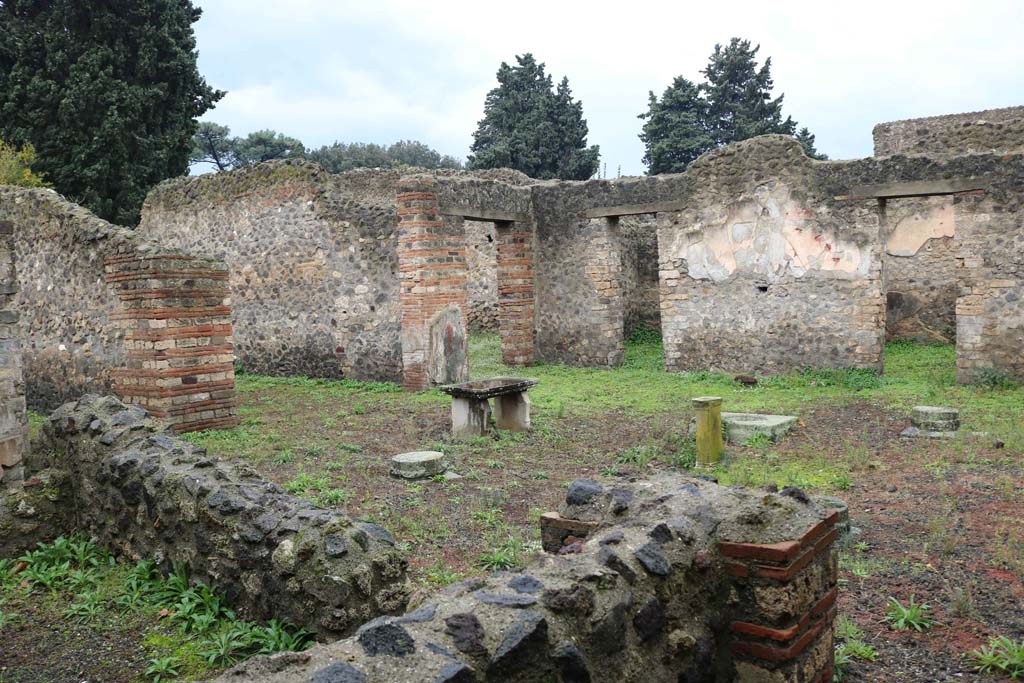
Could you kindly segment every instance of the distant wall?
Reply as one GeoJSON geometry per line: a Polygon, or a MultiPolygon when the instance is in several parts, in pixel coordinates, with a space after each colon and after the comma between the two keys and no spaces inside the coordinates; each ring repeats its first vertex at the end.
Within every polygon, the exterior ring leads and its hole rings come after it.
{"type": "Polygon", "coordinates": [[[637,327],[641,325],[660,330],[660,305],[657,230],[657,215],[653,213],[623,216],[618,218],[618,229],[622,266],[624,331],[627,336],[637,327]]]}
{"type": "Polygon", "coordinates": [[[954,156],[964,154],[993,153],[999,154],[1024,149],[1024,106],[881,123],[873,128],[874,150],[875,156],[885,156],[899,154],[926,154],[932,156],[954,156]]]}
{"type": "Polygon", "coordinates": [[[0,186],[0,222],[10,226],[19,289],[13,300],[24,345],[24,373],[28,405],[41,411],[88,392],[116,393],[130,402],[145,406],[155,415],[169,419],[180,431],[236,424],[229,294],[225,264],[147,242],[134,232],[109,224],[51,191],[0,186]]]}
{"type": "Polygon", "coordinates": [[[914,197],[891,199],[885,201],[885,288],[887,299],[886,335],[889,340],[905,339],[929,343],[953,343],[956,337],[956,302],[957,292],[956,251],[954,242],[955,226],[953,195],[931,197],[914,197]]]}
{"type": "Polygon", "coordinates": [[[536,348],[538,358],[544,362],[583,366],[612,366],[620,364],[623,358],[625,314],[620,236],[617,223],[604,218],[587,219],[582,213],[585,204],[577,186],[550,185],[534,188],[534,210],[536,221],[536,348]]]}
{"type": "Polygon", "coordinates": [[[713,369],[751,373],[776,373],[802,367],[863,367],[881,369],[884,307],[877,207],[874,200],[839,202],[821,185],[815,166],[793,139],[766,135],[704,155],[687,169],[690,190],[682,210],[666,212],[661,218],[658,237],[661,263],[662,319],[667,369],[676,371],[713,369]]]}

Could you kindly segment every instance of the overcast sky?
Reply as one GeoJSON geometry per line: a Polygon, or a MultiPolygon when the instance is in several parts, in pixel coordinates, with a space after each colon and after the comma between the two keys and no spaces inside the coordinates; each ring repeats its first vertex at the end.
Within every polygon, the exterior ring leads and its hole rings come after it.
{"type": "Polygon", "coordinates": [[[637,115],[646,110],[649,90],[660,94],[678,74],[697,81],[714,46],[738,35],[762,46],[758,57],[771,57],[776,93],[785,93],[784,112],[816,134],[818,149],[836,159],[871,155],[871,129],[875,122],[1024,104],[1024,0],[805,2],[722,0],[715,2],[580,2],[564,0],[493,2],[374,0],[196,0],[205,13],[196,26],[200,70],[212,85],[229,92],[204,119],[228,125],[236,136],[267,127],[300,138],[309,148],[336,141],[390,143],[402,138],[420,140],[442,152],[465,159],[499,64],[531,51],[556,80],[567,75],[575,97],[582,100],[591,144],[599,144],[609,177],[644,173],[637,115]]]}

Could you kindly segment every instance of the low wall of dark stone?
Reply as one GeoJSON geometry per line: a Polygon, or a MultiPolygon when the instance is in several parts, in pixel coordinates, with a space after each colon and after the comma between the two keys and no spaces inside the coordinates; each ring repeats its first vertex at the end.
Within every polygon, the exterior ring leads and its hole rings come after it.
{"type": "MultiPolygon", "coordinates": [[[[27,462],[26,491],[52,489],[54,502],[65,499],[71,526],[96,537],[106,546],[129,559],[155,559],[166,571],[173,563],[188,562],[193,578],[218,588],[244,617],[278,618],[306,628],[325,640],[350,634],[362,622],[382,614],[401,612],[406,604],[405,561],[385,529],[285,494],[278,485],[261,480],[250,468],[209,457],[203,449],[174,436],[137,406],[128,406],[113,398],[88,395],[60,407],[45,424],[41,442],[27,462]],[[58,486],[52,479],[55,473],[65,473],[58,486]],[[47,485],[38,474],[46,471],[47,485]]],[[[14,510],[11,530],[18,531],[18,515],[14,510]]]]}
{"type": "Polygon", "coordinates": [[[728,488],[697,478],[677,476],[610,487],[579,479],[569,489],[558,518],[588,523],[589,535],[562,548],[561,553],[537,556],[522,573],[503,573],[453,584],[402,617],[381,617],[364,624],[352,638],[302,652],[253,659],[226,672],[216,682],[307,683],[468,683],[474,681],[655,682],[831,683],[833,656],[832,623],[836,593],[835,514],[820,509],[799,490],[770,493],[728,488]]]}

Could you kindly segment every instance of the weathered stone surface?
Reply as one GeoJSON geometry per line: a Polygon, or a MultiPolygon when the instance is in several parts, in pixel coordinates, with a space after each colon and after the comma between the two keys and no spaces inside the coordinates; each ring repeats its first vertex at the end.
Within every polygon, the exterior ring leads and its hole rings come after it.
{"type": "MultiPolygon", "coordinates": [[[[278,486],[261,480],[251,470],[212,458],[190,443],[161,432],[167,427],[113,398],[88,395],[55,411],[44,427],[43,451],[50,461],[32,464],[61,472],[70,490],[65,502],[81,529],[128,556],[157,558],[165,570],[174,562],[189,562],[192,576],[223,591],[242,615],[254,618],[276,618],[302,626],[324,639],[351,634],[359,624],[378,614],[401,611],[406,603],[405,560],[385,530],[366,522],[355,522],[336,511],[316,508],[309,502],[284,494],[278,486]],[[131,424],[108,443],[104,439],[113,424],[131,424]]],[[[368,631],[369,647],[401,649],[400,627],[387,624],[368,631]]]]}
{"type": "Polygon", "coordinates": [[[911,421],[913,426],[923,431],[934,432],[955,432],[960,428],[959,411],[953,408],[928,406],[914,406],[911,412],[911,421]]]}
{"type": "MultiPolygon", "coordinates": [[[[231,301],[225,264],[204,256],[205,248],[188,254],[146,240],[135,231],[108,223],[50,190],[0,186],[0,216],[11,228],[0,270],[11,273],[11,282],[0,282],[5,302],[14,306],[0,322],[0,339],[19,335],[32,342],[24,345],[25,393],[29,407],[46,411],[88,392],[114,393],[179,426],[179,431],[236,425],[230,319],[231,301]]],[[[130,429],[136,417],[129,416],[116,430],[130,429]]],[[[104,437],[111,442],[118,436],[115,431],[104,437]]],[[[9,376],[16,365],[0,373],[9,376]]]]}
{"type": "Polygon", "coordinates": [[[447,459],[444,453],[436,451],[416,451],[395,456],[391,458],[391,474],[406,479],[421,479],[443,474],[447,468],[447,459]]]}
{"type": "Polygon", "coordinates": [[[773,442],[777,441],[796,426],[798,418],[793,416],[722,412],[722,422],[726,439],[729,443],[742,445],[755,436],[762,434],[773,442]]]}
{"type": "MultiPolygon", "coordinates": [[[[536,556],[521,575],[504,572],[448,586],[407,617],[378,619],[362,629],[358,636],[308,650],[309,661],[269,674],[258,657],[224,674],[218,682],[245,680],[254,683],[308,683],[313,673],[335,662],[344,662],[366,674],[367,683],[411,683],[443,681],[622,681],[626,683],[676,683],[680,681],[732,681],[736,673],[731,653],[732,634],[721,625],[755,618],[759,608],[772,615],[808,613],[834,586],[828,536],[820,551],[789,583],[763,579],[751,583],[723,569],[723,562],[746,562],[717,554],[723,540],[754,553],[777,553],[795,539],[832,528],[818,507],[780,494],[724,488],[706,480],[673,476],[615,486],[631,493],[633,503],[628,514],[616,513],[607,487],[573,508],[593,508],[597,525],[610,527],[582,545],[579,554],[536,556]],[[606,563],[613,548],[623,551],[622,566],[635,566],[631,581],[606,563]],[[364,642],[370,632],[381,645],[367,652],[364,642]],[[395,641],[403,643],[396,654],[388,654],[395,641]],[[614,544],[601,544],[604,538],[617,538],[614,544]]],[[[782,678],[780,683],[802,683],[815,680],[828,669],[829,660],[799,660],[803,677],[782,678]]],[[[832,643],[830,632],[813,637],[809,649],[819,653],[819,642],[832,643]]],[[[784,568],[784,563],[771,561],[772,569],[784,568]]]]}

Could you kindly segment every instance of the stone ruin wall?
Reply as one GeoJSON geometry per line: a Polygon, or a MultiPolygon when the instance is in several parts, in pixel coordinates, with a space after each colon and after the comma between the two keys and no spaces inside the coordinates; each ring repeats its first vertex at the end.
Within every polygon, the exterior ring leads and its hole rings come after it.
{"type": "Polygon", "coordinates": [[[819,509],[798,489],[769,493],[722,487],[705,480],[676,475],[648,481],[604,485],[581,479],[571,485],[557,517],[563,523],[588,528],[587,536],[560,555],[538,555],[519,573],[503,572],[450,585],[402,616],[377,618],[361,626],[352,638],[300,652],[252,659],[223,674],[216,682],[292,683],[297,681],[378,683],[425,681],[464,683],[475,681],[656,682],[829,683],[833,674],[833,624],[837,592],[836,513],[819,509]]]}
{"type": "Polygon", "coordinates": [[[46,410],[88,392],[114,393],[172,422],[179,431],[237,424],[234,388],[229,293],[226,268],[219,262],[163,248],[139,238],[134,232],[109,224],[49,190],[0,186],[0,226],[12,236],[14,265],[19,286],[13,300],[24,351],[25,392],[29,407],[46,410]]]}
{"type": "Polygon", "coordinates": [[[191,578],[216,588],[243,617],[254,619],[280,619],[307,629],[323,640],[347,636],[369,618],[404,610],[410,590],[405,580],[406,561],[385,529],[286,494],[278,485],[261,480],[249,466],[221,461],[173,433],[138,406],[89,394],[56,410],[43,427],[42,437],[26,460],[26,479],[21,489],[0,496],[0,556],[14,556],[58,535],[82,531],[127,561],[153,560],[165,574],[176,564],[188,563],[191,578]]]}
{"type": "MultiPolygon", "coordinates": [[[[950,343],[955,341],[956,262],[952,197],[890,199],[886,204],[886,218],[889,242],[898,241],[896,249],[886,246],[886,277],[888,301],[887,338],[950,343]]],[[[882,123],[873,129],[875,156],[906,155],[925,155],[938,158],[970,154],[1004,154],[1024,150],[1024,106],[882,123]]]]}
{"type": "Polygon", "coordinates": [[[19,325],[19,313],[14,304],[18,288],[13,240],[13,222],[0,222],[0,490],[21,481],[23,477],[22,458],[27,449],[27,420],[23,366],[22,343],[19,325]]]}
{"type": "Polygon", "coordinates": [[[232,287],[235,353],[242,368],[264,374],[394,381],[401,377],[400,314],[398,304],[396,215],[393,205],[358,201],[347,194],[334,177],[313,164],[302,162],[271,162],[231,172],[173,179],[156,187],[145,200],[139,233],[172,248],[207,251],[228,263],[232,287]]]}
{"type": "Polygon", "coordinates": [[[1024,153],[978,159],[979,173],[988,169],[990,181],[986,190],[959,194],[953,197],[957,233],[955,238],[958,281],[958,294],[956,306],[957,336],[957,364],[959,381],[968,383],[986,379],[986,372],[1024,383],[1024,234],[1024,153]]]}
{"type": "Polygon", "coordinates": [[[1002,154],[1024,150],[1024,106],[880,123],[873,128],[874,151],[875,157],[922,154],[934,157],[946,157],[970,154],[1002,154]]]}

